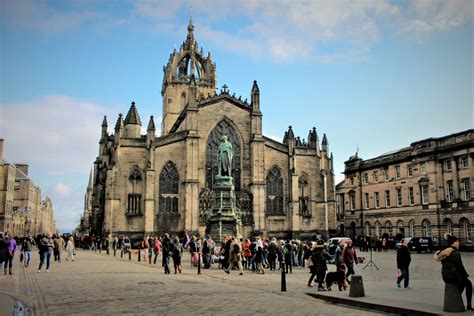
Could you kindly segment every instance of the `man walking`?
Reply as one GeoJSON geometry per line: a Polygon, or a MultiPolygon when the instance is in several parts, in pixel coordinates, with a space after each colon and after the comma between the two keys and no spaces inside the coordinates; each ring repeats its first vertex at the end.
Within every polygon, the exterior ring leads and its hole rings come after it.
{"type": "Polygon", "coordinates": [[[50,259],[53,253],[54,247],[54,242],[52,238],[52,235],[53,234],[49,233],[41,239],[39,247],[40,247],[40,262],[38,270],[38,273],[40,273],[42,268],[43,264],[46,263],[46,271],[49,272],[50,263],[50,259]]]}
{"type": "Polygon", "coordinates": [[[400,275],[397,279],[397,287],[400,288],[400,284],[403,279],[404,281],[404,288],[407,289],[412,289],[409,285],[409,266],[411,261],[411,257],[410,252],[408,246],[408,240],[404,239],[402,244],[400,248],[397,252],[397,267],[400,271],[400,275]]]}
{"type": "Polygon", "coordinates": [[[24,263],[25,268],[28,267],[31,257],[31,253],[34,242],[34,241],[31,235],[28,235],[28,237],[24,239],[22,246],[22,250],[24,257],[23,261],[24,263]]]}

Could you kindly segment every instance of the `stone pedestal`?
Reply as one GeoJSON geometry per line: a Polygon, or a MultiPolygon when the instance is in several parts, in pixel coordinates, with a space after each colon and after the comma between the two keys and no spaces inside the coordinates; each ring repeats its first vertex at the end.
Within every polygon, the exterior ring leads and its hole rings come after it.
{"type": "Polygon", "coordinates": [[[206,232],[207,234],[211,234],[212,238],[217,241],[222,241],[224,235],[228,235],[230,234],[238,237],[241,232],[239,228],[240,224],[240,220],[236,211],[236,201],[233,178],[226,176],[216,176],[216,181],[213,190],[213,195],[214,199],[213,202],[212,215],[209,217],[206,232]]]}

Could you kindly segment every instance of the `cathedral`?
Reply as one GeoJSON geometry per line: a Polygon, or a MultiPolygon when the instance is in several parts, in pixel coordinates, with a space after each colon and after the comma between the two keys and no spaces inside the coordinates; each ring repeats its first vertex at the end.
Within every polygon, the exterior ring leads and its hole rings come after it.
{"type": "Polygon", "coordinates": [[[216,179],[218,171],[217,151],[224,135],[232,145],[233,151],[231,174],[235,191],[235,207],[238,211],[241,228],[239,235],[244,238],[257,235],[270,237],[311,239],[318,235],[328,237],[336,233],[335,191],[333,161],[325,133],[320,144],[317,128],[310,129],[306,139],[295,136],[291,126],[285,132],[281,143],[262,134],[262,117],[259,86],[255,80],[251,86],[249,101],[230,93],[226,84],[220,89],[216,89],[216,65],[209,54],[205,55],[194,39],[194,26],[190,18],[186,39],[178,50],[174,50],[163,70],[161,135],[157,137],[153,115],[149,118],[146,135],[141,134],[142,121],[134,101],[125,117],[119,114],[113,134],[109,134],[107,117],[103,120],[99,151],[87,189],[81,228],[86,234],[128,236],[134,240],[147,235],[160,235],[166,232],[173,234],[185,231],[201,236],[206,234],[214,202],[216,179]]]}

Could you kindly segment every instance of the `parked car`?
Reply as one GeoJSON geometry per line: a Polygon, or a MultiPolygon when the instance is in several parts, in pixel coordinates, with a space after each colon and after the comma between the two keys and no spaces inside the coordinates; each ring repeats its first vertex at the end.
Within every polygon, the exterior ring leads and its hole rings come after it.
{"type": "Polygon", "coordinates": [[[398,250],[401,246],[404,240],[408,240],[408,247],[411,251],[415,251],[419,253],[423,251],[430,252],[430,253],[437,249],[436,245],[431,237],[406,237],[408,238],[403,238],[395,245],[398,250]]]}
{"type": "Polygon", "coordinates": [[[327,248],[330,255],[334,255],[337,247],[341,240],[342,241],[346,242],[351,238],[345,237],[332,237],[334,238],[330,238],[325,244],[326,248],[327,248]]]}

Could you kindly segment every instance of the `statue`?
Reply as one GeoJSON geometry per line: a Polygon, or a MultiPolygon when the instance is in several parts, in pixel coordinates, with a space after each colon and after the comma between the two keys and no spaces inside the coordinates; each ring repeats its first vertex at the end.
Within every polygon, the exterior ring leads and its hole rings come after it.
{"type": "Polygon", "coordinates": [[[224,135],[220,144],[218,148],[218,175],[221,176],[226,176],[230,177],[231,175],[231,171],[233,155],[233,149],[232,144],[228,141],[227,136],[224,135]]]}

